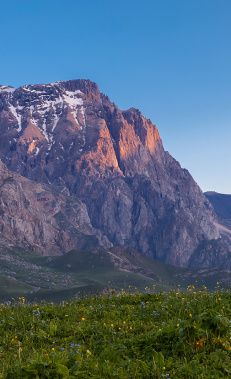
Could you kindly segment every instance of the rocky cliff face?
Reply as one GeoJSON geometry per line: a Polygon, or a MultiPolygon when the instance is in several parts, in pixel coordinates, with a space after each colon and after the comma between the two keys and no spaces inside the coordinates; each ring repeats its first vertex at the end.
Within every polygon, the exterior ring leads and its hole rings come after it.
{"type": "Polygon", "coordinates": [[[12,244],[28,248],[46,255],[59,255],[67,252],[74,248],[91,248],[95,246],[113,246],[102,233],[94,229],[90,222],[85,204],[84,204],[76,198],[70,197],[65,187],[55,187],[41,183],[31,181],[23,177],[16,173],[11,173],[0,160],[0,245],[7,245],[12,244]]]}
{"type": "Polygon", "coordinates": [[[136,109],[132,108],[123,112],[103,94],[99,92],[97,85],[87,80],[73,80],[65,82],[59,82],[46,85],[27,85],[17,89],[0,86],[0,157],[8,168],[32,180],[58,186],[62,185],[67,187],[71,195],[76,196],[85,204],[89,221],[94,229],[100,231],[106,242],[123,247],[130,247],[155,259],[181,266],[187,266],[190,258],[200,242],[205,239],[215,239],[219,237],[219,232],[213,222],[216,216],[212,207],[187,170],[181,168],[178,162],[171,157],[164,149],[157,128],[136,109]]]}

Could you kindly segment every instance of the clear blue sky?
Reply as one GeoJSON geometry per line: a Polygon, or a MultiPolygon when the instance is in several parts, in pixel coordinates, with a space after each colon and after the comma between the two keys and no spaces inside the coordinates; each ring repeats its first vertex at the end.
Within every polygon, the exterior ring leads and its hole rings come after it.
{"type": "Polygon", "coordinates": [[[152,120],[158,127],[164,146],[180,163],[184,167],[188,169],[203,191],[212,190],[223,193],[231,193],[231,0],[118,0],[114,1],[106,0],[38,0],[1,0],[0,5],[0,84],[9,85],[16,87],[26,84],[43,83],[80,78],[89,79],[97,83],[100,90],[106,94],[122,109],[133,107],[139,108],[144,115],[152,120]]]}

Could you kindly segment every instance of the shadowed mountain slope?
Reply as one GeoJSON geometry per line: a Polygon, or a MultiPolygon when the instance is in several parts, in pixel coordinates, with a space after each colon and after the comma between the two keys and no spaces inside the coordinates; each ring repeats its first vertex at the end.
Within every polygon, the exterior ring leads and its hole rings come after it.
{"type": "Polygon", "coordinates": [[[210,191],[205,193],[205,197],[206,196],[213,206],[218,218],[214,223],[220,233],[221,239],[211,240],[204,240],[199,244],[197,248],[192,255],[189,261],[189,267],[198,269],[204,267],[221,267],[229,269],[231,268],[231,195],[220,194],[215,192],[210,191]]]}
{"type": "Polygon", "coordinates": [[[218,218],[225,219],[231,219],[231,195],[227,194],[222,194],[210,191],[203,193],[213,206],[218,218]]]}

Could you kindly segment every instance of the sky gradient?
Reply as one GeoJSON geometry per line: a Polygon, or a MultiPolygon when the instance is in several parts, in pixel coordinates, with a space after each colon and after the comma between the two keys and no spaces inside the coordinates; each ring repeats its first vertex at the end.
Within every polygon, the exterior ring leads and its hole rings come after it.
{"type": "Polygon", "coordinates": [[[209,190],[224,193],[231,193],[231,21],[231,0],[145,0],[141,1],[119,0],[113,2],[106,0],[89,0],[85,1],[73,0],[38,0],[8,1],[0,1],[0,33],[1,37],[0,50],[0,84],[17,87],[25,84],[46,83],[57,81],[82,78],[94,81],[98,84],[100,91],[104,93],[123,110],[133,107],[137,108],[158,127],[165,149],[180,162],[181,166],[188,169],[203,191],[209,190]]]}

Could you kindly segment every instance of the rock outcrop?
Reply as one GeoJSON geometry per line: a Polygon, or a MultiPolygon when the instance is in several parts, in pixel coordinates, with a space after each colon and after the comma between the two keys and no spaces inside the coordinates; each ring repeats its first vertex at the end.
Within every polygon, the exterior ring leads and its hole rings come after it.
{"type": "Polygon", "coordinates": [[[100,231],[106,242],[125,248],[130,247],[146,255],[164,262],[186,267],[195,249],[205,239],[209,240],[218,238],[220,234],[213,222],[216,218],[213,208],[187,170],[181,168],[180,164],[164,149],[157,128],[150,120],[143,117],[139,110],[132,108],[123,112],[103,94],[99,92],[97,85],[88,80],[73,80],[65,82],[59,82],[46,85],[29,85],[17,88],[0,86],[0,157],[10,170],[14,171],[29,179],[57,186],[66,186],[72,196],[76,196],[85,204],[89,221],[94,229],[100,231]]]}
{"type": "Polygon", "coordinates": [[[23,177],[16,173],[11,173],[0,160],[0,239],[1,245],[15,245],[29,248],[44,255],[58,255],[66,253],[74,248],[90,248],[97,246],[110,247],[112,245],[100,231],[94,229],[91,224],[87,212],[86,205],[77,199],[69,196],[65,187],[55,187],[38,182],[34,182],[23,177]]]}

